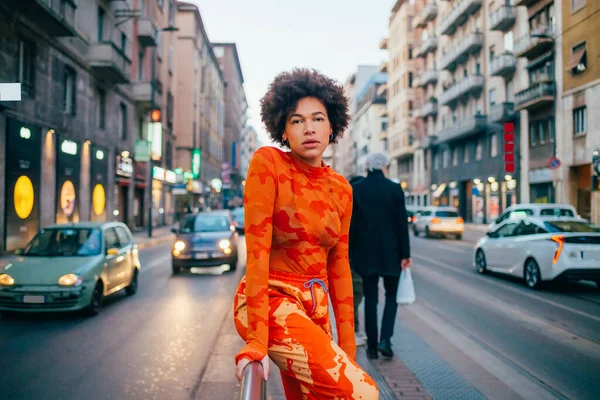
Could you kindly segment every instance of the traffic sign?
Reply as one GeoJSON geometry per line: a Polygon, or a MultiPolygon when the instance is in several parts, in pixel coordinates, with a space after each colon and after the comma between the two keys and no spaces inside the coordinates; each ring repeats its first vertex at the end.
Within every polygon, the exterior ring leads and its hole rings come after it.
{"type": "Polygon", "coordinates": [[[552,169],[557,169],[562,165],[561,161],[557,158],[555,157],[551,157],[548,164],[551,170],[552,169]]]}

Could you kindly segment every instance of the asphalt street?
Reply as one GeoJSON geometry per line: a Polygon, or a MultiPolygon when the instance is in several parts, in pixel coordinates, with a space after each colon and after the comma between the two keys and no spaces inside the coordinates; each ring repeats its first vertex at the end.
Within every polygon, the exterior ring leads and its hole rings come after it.
{"type": "MultiPolygon", "coordinates": [[[[106,299],[103,310],[98,316],[91,318],[71,314],[29,315],[0,319],[0,398],[7,399],[162,399],[189,399],[194,397],[218,332],[232,304],[232,295],[243,273],[243,268],[217,275],[193,274],[171,275],[170,256],[170,243],[165,243],[141,250],[142,271],[140,277],[138,293],[131,298],[120,292],[106,299]]],[[[240,265],[244,266],[245,250],[242,242],[240,265]]]]}
{"type": "Polygon", "coordinates": [[[413,270],[419,307],[435,316],[446,325],[462,333],[469,342],[503,361],[508,366],[546,390],[550,397],[581,399],[597,399],[600,392],[600,381],[596,378],[600,367],[600,290],[593,284],[553,284],[541,291],[534,291],[525,287],[521,281],[497,275],[479,275],[472,266],[473,247],[480,234],[466,233],[464,240],[412,238],[411,244],[415,263],[413,270]]]}

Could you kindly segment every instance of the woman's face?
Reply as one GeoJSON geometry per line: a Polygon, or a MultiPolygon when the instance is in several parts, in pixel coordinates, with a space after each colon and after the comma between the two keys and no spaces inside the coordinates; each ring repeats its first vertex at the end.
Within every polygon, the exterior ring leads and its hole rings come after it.
{"type": "Polygon", "coordinates": [[[328,117],[326,107],[322,101],[313,97],[306,97],[299,100],[296,108],[287,118],[285,130],[283,134],[283,140],[288,141],[291,152],[307,164],[316,167],[321,166],[322,155],[329,144],[329,138],[332,133],[332,129],[328,117]]]}

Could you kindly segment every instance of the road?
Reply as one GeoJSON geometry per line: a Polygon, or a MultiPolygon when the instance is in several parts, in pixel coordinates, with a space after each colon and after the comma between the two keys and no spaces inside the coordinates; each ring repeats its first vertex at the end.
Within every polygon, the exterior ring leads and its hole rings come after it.
{"type": "MultiPolygon", "coordinates": [[[[62,314],[23,316],[0,320],[0,398],[11,399],[150,399],[191,399],[199,387],[199,379],[223,321],[232,304],[232,295],[243,273],[243,268],[220,275],[200,275],[184,274],[172,277],[170,262],[170,243],[163,244],[141,250],[142,272],[140,276],[138,293],[131,298],[120,292],[107,300],[100,315],[92,318],[62,314]]],[[[240,254],[246,254],[242,243],[240,254]]],[[[243,256],[239,264],[245,265],[243,256]]]]}
{"type": "Polygon", "coordinates": [[[479,275],[472,266],[472,255],[474,244],[481,234],[467,233],[464,240],[413,238],[411,242],[415,265],[413,269],[418,300],[418,306],[452,328],[463,333],[469,341],[504,361],[509,366],[546,389],[556,397],[579,399],[596,399],[600,390],[600,380],[596,379],[600,367],[600,291],[592,284],[552,285],[541,292],[529,290],[520,281],[496,275],[479,275]]]}

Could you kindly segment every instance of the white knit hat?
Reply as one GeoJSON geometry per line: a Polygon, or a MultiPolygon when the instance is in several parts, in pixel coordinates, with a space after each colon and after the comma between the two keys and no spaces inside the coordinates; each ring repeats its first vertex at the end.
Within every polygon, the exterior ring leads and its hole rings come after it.
{"type": "Polygon", "coordinates": [[[380,152],[370,153],[367,157],[365,164],[367,171],[381,170],[388,165],[389,161],[388,157],[384,153],[380,152]]]}

